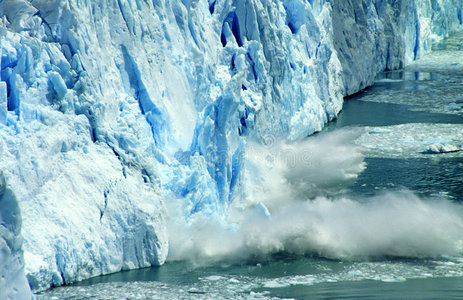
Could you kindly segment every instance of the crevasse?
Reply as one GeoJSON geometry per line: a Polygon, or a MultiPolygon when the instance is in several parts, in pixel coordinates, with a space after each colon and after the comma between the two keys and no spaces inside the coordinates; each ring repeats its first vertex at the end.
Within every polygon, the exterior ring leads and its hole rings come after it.
{"type": "MultiPolygon", "coordinates": [[[[0,90],[0,168],[8,182],[7,189],[21,213],[25,273],[34,291],[102,274],[164,263],[168,252],[167,207],[178,207],[184,219],[199,213],[215,218],[225,217],[230,203],[245,198],[250,186],[243,178],[245,154],[251,142],[269,146],[281,140],[292,142],[318,131],[341,111],[344,95],[352,94],[371,84],[377,72],[401,67],[428,51],[432,42],[462,28],[461,19],[462,3],[458,0],[384,0],[314,1],[292,0],[152,1],[130,0],[107,1],[57,0],[5,0],[0,2],[0,43],[1,63],[0,90]]],[[[13,280],[26,297],[28,288],[23,277],[9,271],[21,269],[11,257],[22,257],[20,233],[17,220],[4,219],[3,214],[9,206],[0,203],[2,217],[1,245],[6,256],[0,256],[0,269],[8,275],[0,280],[0,290],[14,299],[13,280]]]]}

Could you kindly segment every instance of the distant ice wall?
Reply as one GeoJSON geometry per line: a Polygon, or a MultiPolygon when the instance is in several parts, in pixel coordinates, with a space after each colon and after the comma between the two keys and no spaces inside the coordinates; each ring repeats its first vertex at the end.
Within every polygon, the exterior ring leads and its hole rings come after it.
{"type": "Polygon", "coordinates": [[[462,29],[461,11],[463,10],[463,5],[461,1],[457,0],[444,1],[440,0],[421,0],[415,1],[401,0],[397,1],[377,0],[358,0],[336,1],[327,1],[333,4],[333,37],[335,48],[342,65],[344,86],[344,95],[350,95],[372,84],[376,74],[381,71],[401,68],[418,58],[430,50],[433,43],[453,32],[462,29]]]}
{"type": "Polygon", "coordinates": [[[247,188],[242,175],[246,150],[251,152],[250,142],[270,146],[280,140],[296,141],[319,130],[341,110],[343,95],[353,93],[371,83],[377,71],[400,67],[428,49],[431,41],[444,36],[461,24],[462,5],[459,0],[381,1],[223,0],[157,1],[5,0],[0,2],[1,29],[0,128],[0,167],[18,200],[22,215],[26,272],[32,288],[37,290],[101,274],[163,263],[167,255],[166,206],[179,208],[184,219],[196,213],[225,217],[230,203],[245,196],[247,188]]]}

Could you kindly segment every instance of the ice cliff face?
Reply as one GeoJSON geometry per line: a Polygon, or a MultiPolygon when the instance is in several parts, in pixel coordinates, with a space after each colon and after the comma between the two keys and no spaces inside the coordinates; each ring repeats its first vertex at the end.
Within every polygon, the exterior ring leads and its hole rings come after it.
{"type": "Polygon", "coordinates": [[[381,71],[401,68],[431,49],[431,44],[449,33],[461,29],[463,4],[458,0],[448,1],[432,0],[404,1],[406,0],[392,1],[381,0],[371,1],[365,0],[363,1],[333,1],[332,20],[333,20],[334,44],[337,54],[342,64],[344,87],[344,94],[352,94],[372,84],[375,74],[381,71]]]}
{"type": "MultiPolygon", "coordinates": [[[[224,0],[168,1],[2,0],[0,4],[1,26],[0,137],[0,168],[8,180],[8,190],[15,194],[22,216],[26,273],[32,288],[36,290],[118,270],[162,264],[167,257],[166,206],[178,208],[184,218],[199,213],[218,217],[226,216],[229,203],[245,198],[249,186],[243,179],[243,167],[250,142],[271,146],[278,140],[296,141],[319,130],[341,110],[343,95],[353,93],[370,84],[378,71],[397,68],[419,56],[430,47],[430,43],[462,25],[462,5],[460,0],[380,1],[224,0]]],[[[21,257],[20,247],[14,247],[5,257],[2,269],[20,270],[11,257],[21,257]]],[[[19,227],[0,233],[6,241],[19,238],[19,227]]]]}
{"type": "Polygon", "coordinates": [[[14,194],[11,189],[7,187],[6,181],[4,175],[0,172],[0,260],[0,299],[26,299],[31,298],[32,294],[27,287],[28,286],[24,271],[24,262],[22,248],[21,249],[23,240],[21,234],[21,215],[16,196],[14,194]]]}

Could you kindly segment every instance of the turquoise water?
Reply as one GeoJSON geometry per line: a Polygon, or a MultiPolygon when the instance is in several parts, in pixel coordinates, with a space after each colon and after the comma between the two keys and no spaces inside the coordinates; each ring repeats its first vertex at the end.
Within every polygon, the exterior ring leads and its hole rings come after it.
{"type": "Polygon", "coordinates": [[[463,277],[453,276],[452,269],[462,269],[463,261],[455,261],[453,268],[449,260],[384,259],[376,261],[354,262],[330,260],[306,257],[279,257],[268,263],[239,265],[217,265],[206,267],[194,267],[185,262],[169,263],[162,267],[123,272],[88,280],[67,288],[58,288],[44,295],[46,298],[54,297],[61,299],[216,299],[243,298],[241,299],[282,298],[311,299],[372,299],[460,299],[463,294],[463,277]]]}
{"type": "MultiPolygon", "coordinates": [[[[463,142],[463,72],[455,66],[455,62],[443,59],[438,71],[428,62],[412,66],[407,70],[380,74],[375,85],[347,99],[343,110],[338,119],[325,128],[326,133],[348,127],[359,132],[355,143],[365,148],[366,169],[332,203],[335,210],[351,209],[353,204],[343,202],[343,197],[358,200],[360,212],[341,222],[331,213],[322,216],[322,211],[309,207],[326,227],[314,227],[319,230],[351,225],[357,221],[366,223],[351,227],[363,232],[347,231],[339,237],[340,243],[359,243],[346,249],[357,255],[331,255],[339,245],[335,243],[324,245],[309,245],[304,253],[294,254],[282,252],[266,256],[247,256],[244,260],[200,261],[191,260],[168,262],[164,266],[118,273],[91,279],[66,287],[57,288],[38,295],[39,299],[256,299],[286,298],[307,299],[461,299],[463,295],[463,252],[445,254],[446,245],[451,243],[453,238],[463,232],[462,216],[463,190],[463,151],[451,153],[429,154],[426,150],[433,142],[461,146],[463,142]],[[383,252],[382,243],[392,250],[383,252]],[[375,217],[387,220],[375,222],[375,217]],[[367,239],[357,239],[362,233],[367,239]],[[421,230],[426,223],[428,232],[421,230]],[[415,241],[408,244],[403,238],[415,241]],[[389,255],[383,253],[400,253],[400,255],[389,255]],[[379,242],[378,250],[373,246],[379,242]],[[389,217],[391,225],[386,224],[389,217]]],[[[441,43],[436,49],[447,55],[448,47],[441,43]]],[[[451,51],[461,51],[461,48],[451,46],[451,51]]],[[[452,45],[457,44],[452,38],[452,45]]]]}

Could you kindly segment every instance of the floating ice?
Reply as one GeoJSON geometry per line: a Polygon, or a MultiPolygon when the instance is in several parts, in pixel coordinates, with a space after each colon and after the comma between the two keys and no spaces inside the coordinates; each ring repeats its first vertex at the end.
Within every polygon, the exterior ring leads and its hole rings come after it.
{"type": "MultiPolygon", "coordinates": [[[[325,262],[309,262],[309,266],[318,270],[314,274],[298,275],[290,275],[272,279],[264,277],[254,277],[247,275],[231,276],[227,274],[220,276],[211,274],[222,274],[217,270],[200,270],[208,275],[199,278],[197,282],[179,285],[152,281],[148,282],[116,282],[97,284],[89,286],[72,286],[64,288],[56,288],[37,296],[38,300],[45,299],[58,299],[78,297],[113,299],[127,298],[134,299],[169,299],[173,298],[206,299],[275,299],[268,295],[268,292],[275,289],[298,286],[310,286],[322,283],[351,282],[366,280],[389,282],[401,282],[411,279],[438,277],[444,278],[463,276],[463,264],[461,260],[450,257],[445,259],[438,260],[432,259],[418,261],[414,260],[389,260],[366,262],[330,262],[327,267],[325,262]],[[212,281],[206,279],[212,276],[220,279],[212,281]],[[188,291],[200,291],[202,294],[189,293],[188,291]],[[334,267],[332,271],[329,266],[334,267]]],[[[254,270],[259,267],[249,265],[243,268],[254,270]]],[[[436,291],[439,296],[440,290],[436,291]]]]}
{"type": "Polygon", "coordinates": [[[463,57],[463,32],[459,32],[452,35],[445,40],[445,44],[437,44],[433,46],[433,51],[425,55],[407,66],[406,70],[417,72],[436,72],[446,74],[463,75],[463,62],[461,58],[463,57]]]}
{"type": "MultiPolygon", "coordinates": [[[[381,93],[376,93],[374,89],[361,94],[361,100],[373,102],[399,104],[408,105],[408,109],[415,111],[421,111],[434,113],[463,115],[463,96],[460,91],[463,76],[443,76],[436,74],[398,72],[400,77],[405,77],[410,76],[414,79],[402,79],[398,80],[392,79],[379,79],[375,88],[381,88],[381,93]]],[[[388,76],[394,76],[389,73],[388,76]]]]}
{"type": "Polygon", "coordinates": [[[449,153],[461,151],[463,150],[462,147],[457,146],[449,144],[445,144],[435,143],[428,147],[427,153],[433,154],[444,153],[449,153]]]}
{"type": "Polygon", "coordinates": [[[392,126],[380,127],[367,127],[363,128],[364,132],[359,138],[355,140],[356,145],[366,148],[365,155],[371,157],[394,157],[398,158],[417,157],[426,157],[427,153],[445,153],[449,156],[462,156],[461,147],[463,139],[463,124],[434,124],[412,123],[392,126]]]}

